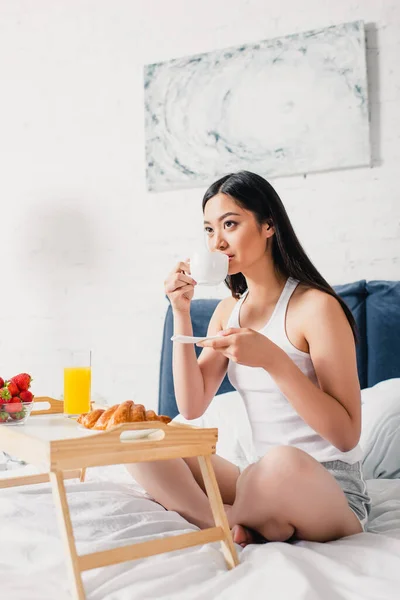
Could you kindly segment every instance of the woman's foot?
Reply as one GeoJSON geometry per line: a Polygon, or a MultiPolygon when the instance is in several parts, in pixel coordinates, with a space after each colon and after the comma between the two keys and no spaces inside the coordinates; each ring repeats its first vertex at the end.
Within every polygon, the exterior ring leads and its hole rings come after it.
{"type": "Polygon", "coordinates": [[[243,548],[249,544],[260,544],[268,542],[263,536],[254,530],[250,528],[246,527],[242,525],[236,524],[231,530],[233,541],[238,544],[243,548]]]}

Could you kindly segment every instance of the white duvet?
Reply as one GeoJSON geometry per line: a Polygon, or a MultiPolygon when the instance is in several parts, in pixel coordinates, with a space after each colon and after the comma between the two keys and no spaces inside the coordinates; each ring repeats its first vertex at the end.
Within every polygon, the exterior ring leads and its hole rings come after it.
{"type": "MultiPolygon", "coordinates": [[[[86,572],[83,576],[87,597],[92,600],[179,599],[229,599],[233,598],[283,600],[393,600],[400,597],[400,480],[370,480],[368,485],[373,504],[369,532],[326,544],[303,542],[292,545],[281,543],[249,546],[243,550],[239,547],[240,565],[232,571],[227,571],[218,543],[176,552],[86,572]]],[[[0,490],[0,596],[2,600],[66,600],[70,598],[62,544],[57,526],[49,484],[0,490]]],[[[197,529],[175,513],[166,511],[158,504],[142,495],[123,467],[88,469],[87,483],[69,481],[66,485],[79,554],[86,553],[197,529]]]]}

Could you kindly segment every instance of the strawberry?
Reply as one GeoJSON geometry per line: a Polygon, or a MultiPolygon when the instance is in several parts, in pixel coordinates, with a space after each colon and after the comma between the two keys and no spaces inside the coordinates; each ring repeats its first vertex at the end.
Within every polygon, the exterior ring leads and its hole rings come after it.
{"type": "Polygon", "coordinates": [[[30,375],[26,373],[21,373],[11,378],[11,382],[12,380],[18,387],[21,391],[24,391],[29,389],[32,379],[30,375]]]}
{"type": "Polygon", "coordinates": [[[0,400],[4,401],[3,402],[3,403],[8,401],[11,399],[11,395],[9,391],[6,387],[2,387],[4,388],[0,389],[0,400]]]}
{"type": "Polygon", "coordinates": [[[6,386],[12,397],[17,396],[19,396],[18,395],[20,391],[16,383],[10,380],[6,382],[6,386]]]}
{"type": "Polygon", "coordinates": [[[24,391],[21,391],[19,395],[20,400],[23,402],[32,402],[34,397],[32,393],[28,390],[24,391]]]}
{"type": "Polygon", "coordinates": [[[4,383],[5,383],[3,378],[0,377],[0,388],[3,388],[4,387],[4,383]]]}
{"type": "Polygon", "coordinates": [[[9,416],[8,413],[4,412],[5,411],[0,411],[0,423],[6,422],[7,421],[9,416]]]}
{"type": "Polygon", "coordinates": [[[25,416],[26,412],[23,408],[22,410],[15,413],[13,413],[9,415],[13,420],[17,421],[22,420],[25,416]]]}
{"type": "Polygon", "coordinates": [[[18,401],[19,402],[14,402],[6,404],[5,407],[6,412],[7,412],[10,414],[18,413],[22,411],[23,411],[23,407],[22,403],[18,401]]]}

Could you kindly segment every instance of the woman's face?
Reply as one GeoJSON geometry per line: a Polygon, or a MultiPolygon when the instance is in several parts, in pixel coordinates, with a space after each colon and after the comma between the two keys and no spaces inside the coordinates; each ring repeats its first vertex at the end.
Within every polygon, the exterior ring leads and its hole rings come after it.
{"type": "Polygon", "coordinates": [[[207,236],[208,246],[211,251],[221,251],[229,256],[229,274],[232,275],[240,272],[244,274],[252,266],[261,259],[265,258],[267,244],[266,240],[273,235],[273,228],[267,225],[259,226],[253,213],[242,208],[229,196],[220,193],[210,199],[206,204],[204,211],[204,228],[207,236]]]}

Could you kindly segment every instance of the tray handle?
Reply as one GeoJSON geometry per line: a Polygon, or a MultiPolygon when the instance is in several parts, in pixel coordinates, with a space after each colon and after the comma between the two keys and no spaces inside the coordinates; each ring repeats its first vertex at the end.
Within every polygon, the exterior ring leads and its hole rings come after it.
{"type": "MultiPolygon", "coordinates": [[[[97,438],[97,434],[100,435],[102,440],[113,442],[127,443],[140,441],[141,443],[163,441],[195,444],[202,443],[216,443],[218,436],[218,428],[203,428],[182,424],[176,424],[171,422],[167,424],[160,421],[141,421],[135,422],[123,423],[112,428],[112,429],[103,431],[91,430],[94,434],[90,439],[97,438]],[[121,434],[127,431],[146,430],[149,429],[159,429],[164,434],[155,439],[151,436],[137,440],[121,440],[121,434]]],[[[153,435],[157,435],[155,431],[153,435]]]]}
{"type": "Polygon", "coordinates": [[[63,400],[59,400],[49,397],[43,396],[45,397],[34,396],[34,406],[31,415],[59,414],[63,412],[63,400]],[[39,408],[35,409],[35,404],[41,402],[50,404],[50,408],[39,408]]]}

